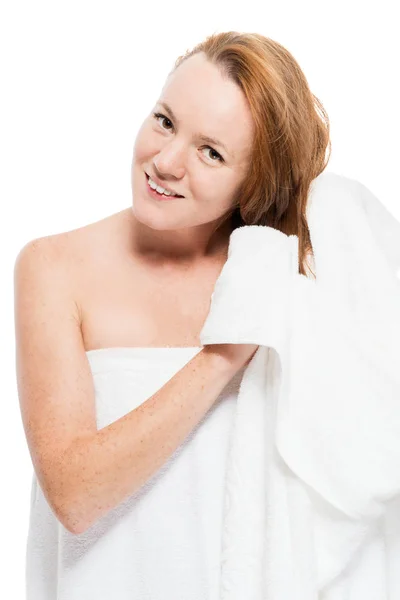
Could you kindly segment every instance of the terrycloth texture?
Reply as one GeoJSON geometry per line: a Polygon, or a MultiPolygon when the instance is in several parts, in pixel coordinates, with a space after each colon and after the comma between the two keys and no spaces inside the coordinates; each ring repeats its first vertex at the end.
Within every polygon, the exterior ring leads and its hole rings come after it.
{"type": "Polygon", "coordinates": [[[316,279],[298,273],[298,238],[266,226],[245,226],[232,231],[227,260],[214,287],[209,313],[200,335],[201,344],[254,343],[260,346],[245,371],[239,393],[227,473],[221,573],[220,600],[398,600],[400,592],[400,224],[362,183],[327,171],[313,181],[309,195],[307,216],[314,253],[316,279]]]}
{"type": "MultiPolygon", "coordinates": [[[[223,504],[223,486],[232,420],[243,369],[231,380],[210,410],[164,465],[139,490],[106,514],[83,533],[75,535],[66,530],[53,513],[34,473],[32,481],[31,507],[26,562],[26,600],[216,600],[219,577],[223,504]]],[[[87,355],[94,381],[97,428],[102,429],[143,403],[159,389],[199,352],[202,348],[110,348],[88,351],[87,355]]],[[[5,594],[4,599],[14,600],[14,596],[5,594]]]]}

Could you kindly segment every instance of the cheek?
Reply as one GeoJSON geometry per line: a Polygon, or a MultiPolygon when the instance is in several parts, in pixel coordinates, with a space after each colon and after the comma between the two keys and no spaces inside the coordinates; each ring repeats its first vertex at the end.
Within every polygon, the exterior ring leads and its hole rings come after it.
{"type": "Polygon", "coordinates": [[[147,122],[144,122],[138,132],[135,139],[134,146],[133,156],[135,161],[139,163],[146,161],[150,157],[156,152],[155,143],[155,137],[151,127],[147,122]]]}
{"type": "Polygon", "coordinates": [[[227,211],[229,210],[232,204],[232,193],[223,186],[211,188],[201,196],[197,196],[202,212],[207,213],[207,218],[210,220],[218,218],[227,211]]]}
{"type": "Polygon", "coordinates": [[[214,181],[208,183],[207,187],[205,188],[207,191],[204,197],[211,204],[215,206],[220,210],[224,210],[230,206],[232,201],[234,191],[234,187],[231,182],[227,181],[226,178],[215,177],[214,181]]]}

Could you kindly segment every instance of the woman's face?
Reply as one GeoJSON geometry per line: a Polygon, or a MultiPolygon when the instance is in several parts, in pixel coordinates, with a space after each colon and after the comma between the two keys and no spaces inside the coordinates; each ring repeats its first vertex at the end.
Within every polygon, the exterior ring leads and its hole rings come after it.
{"type": "Polygon", "coordinates": [[[186,60],[168,77],[158,100],[139,130],[135,142],[132,163],[132,181],[133,211],[136,218],[153,229],[168,230],[194,227],[216,221],[231,207],[237,189],[247,173],[253,137],[253,122],[247,101],[239,87],[233,82],[222,77],[219,68],[207,61],[201,53],[186,60]],[[146,173],[156,178],[161,185],[174,191],[184,197],[164,201],[155,199],[149,194],[146,173]],[[201,136],[208,136],[220,142],[204,140],[201,136]]]}

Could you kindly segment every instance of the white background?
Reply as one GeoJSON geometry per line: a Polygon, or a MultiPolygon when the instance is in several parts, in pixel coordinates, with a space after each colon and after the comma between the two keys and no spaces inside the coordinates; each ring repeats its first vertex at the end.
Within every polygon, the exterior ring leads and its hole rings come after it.
{"type": "Polygon", "coordinates": [[[221,1],[142,3],[115,0],[108,2],[80,0],[23,2],[15,0],[2,3],[0,18],[1,93],[0,97],[1,209],[1,334],[0,344],[2,387],[0,453],[2,480],[0,509],[5,568],[2,574],[2,588],[10,599],[24,599],[25,544],[27,535],[32,465],[21,422],[15,376],[15,347],[13,317],[13,265],[19,249],[31,239],[76,228],[128,207],[131,203],[130,166],[135,134],[158,96],[175,59],[211,33],[229,30],[257,32],[282,43],[296,58],[308,79],[312,92],[322,101],[331,121],[332,156],[327,169],[357,179],[369,187],[400,221],[400,196],[398,187],[399,91],[399,39],[394,0],[331,2],[248,1],[237,3],[221,1]]]}

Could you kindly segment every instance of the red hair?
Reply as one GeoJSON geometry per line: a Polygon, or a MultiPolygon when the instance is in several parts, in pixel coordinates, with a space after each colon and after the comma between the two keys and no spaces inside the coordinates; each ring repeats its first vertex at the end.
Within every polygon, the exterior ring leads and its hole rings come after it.
{"type": "Polygon", "coordinates": [[[318,98],[311,92],[304,74],[291,53],[277,42],[256,33],[242,33],[231,31],[213,34],[176,60],[173,72],[183,61],[200,52],[204,53],[206,58],[221,69],[221,73],[235,82],[243,92],[248,102],[255,125],[255,136],[249,170],[235,197],[232,209],[219,220],[217,228],[230,217],[234,228],[245,225],[267,225],[280,230],[288,235],[297,235],[299,239],[299,272],[306,275],[306,268],[312,270],[305,258],[313,251],[306,216],[307,199],[311,182],[326,168],[331,151],[329,118],[318,98]]]}

